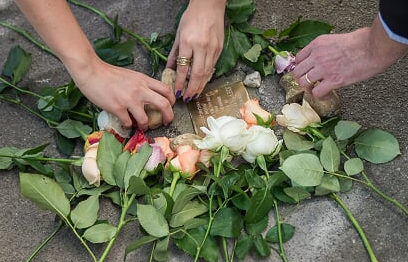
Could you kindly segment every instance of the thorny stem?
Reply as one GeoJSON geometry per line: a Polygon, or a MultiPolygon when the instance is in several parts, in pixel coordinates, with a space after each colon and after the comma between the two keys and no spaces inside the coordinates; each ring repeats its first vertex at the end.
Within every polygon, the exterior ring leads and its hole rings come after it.
{"type": "Polygon", "coordinates": [[[40,48],[41,49],[54,56],[55,58],[56,56],[52,51],[51,49],[50,49],[45,45],[37,40],[27,31],[9,24],[6,22],[2,21],[0,24],[1,25],[14,31],[19,33],[25,37],[40,48]]]}
{"type": "Polygon", "coordinates": [[[82,245],[83,245],[90,255],[95,262],[97,261],[97,259],[95,255],[92,251],[88,245],[76,230],[75,228],[68,219],[68,218],[64,216],[63,218],[65,222],[71,229],[75,235],[80,241],[82,245]]]}
{"type": "Polygon", "coordinates": [[[276,217],[277,227],[279,243],[280,250],[279,254],[282,259],[284,262],[288,262],[288,259],[287,259],[283,244],[282,229],[282,222],[280,218],[278,206],[278,204],[276,200],[274,200],[275,215],[276,217]]]}
{"type": "Polygon", "coordinates": [[[100,256],[99,262],[103,262],[106,258],[114,244],[117,238],[123,227],[126,223],[126,220],[125,220],[127,212],[130,207],[135,199],[136,195],[137,194],[132,194],[129,199],[127,199],[127,195],[125,193],[124,198],[123,205],[121,214],[117,228],[114,237],[110,240],[101,257],[100,256]]]}
{"type": "Polygon", "coordinates": [[[35,257],[48,242],[53,239],[55,235],[60,231],[64,224],[62,220],[60,220],[57,227],[55,229],[40,245],[36,248],[26,260],[26,262],[28,262],[32,261],[35,257]]]}
{"type": "Polygon", "coordinates": [[[59,123],[49,119],[40,114],[28,106],[27,106],[20,101],[21,100],[11,99],[0,95],[0,99],[10,103],[13,103],[20,106],[27,111],[38,117],[46,122],[48,126],[53,127],[57,126],[59,123]]]}
{"type": "Polygon", "coordinates": [[[80,160],[81,162],[82,160],[80,158],[76,159],[72,159],[56,158],[40,157],[22,156],[12,155],[8,155],[0,154],[0,157],[3,158],[22,159],[28,159],[37,161],[50,162],[66,163],[70,164],[74,164],[79,165],[80,160]],[[78,164],[76,164],[77,162],[78,164]]]}
{"type": "MultiPolygon", "coordinates": [[[[123,27],[121,27],[122,31],[133,37],[137,40],[143,45],[151,52],[153,52],[159,56],[163,61],[167,61],[167,57],[162,54],[156,49],[151,47],[149,44],[143,37],[128,29],[123,27]]],[[[67,0],[70,2],[75,5],[85,8],[95,13],[100,16],[103,20],[111,26],[114,27],[115,23],[102,11],[96,8],[76,0],[67,0]]]]}
{"type": "Polygon", "coordinates": [[[378,261],[367,238],[363,230],[356,219],[348,208],[338,195],[334,193],[331,193],[330,195],[332,199],[333,199],[338,203],[345,213],[357,231],[360,236],[372,262],[378,262],[378,261]]]}
{"type": "Polygon", "coordinates": [[[173,176],[169,192],[169,194],[172,198],[173,196],[177,182],[180,178],[180,174],[179,172],[175,172],[174,171],[173,176]]]}
{"type": "MultiPolygon", "coordinates": [[[[363,177],[365,181],[359,181],[367,186],[387,201],[388,201],[394,205],[398,208],[407,216],[408,216],[408,209],[397,200],[396,199],[389,196],[376,187],[368,177],[365,171],[362,171],[361,174],[363,177]]],[[[350,157],[343,151],[340,153],[348,159],[350,159],[350,157]]]]}

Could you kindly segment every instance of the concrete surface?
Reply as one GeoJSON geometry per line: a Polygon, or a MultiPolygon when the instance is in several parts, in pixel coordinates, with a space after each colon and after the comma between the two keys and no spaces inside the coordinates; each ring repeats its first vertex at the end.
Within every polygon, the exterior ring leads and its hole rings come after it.
{"type": "MultiPolygon", "coordinates": [[[[343,119],[356,121],[365,127],[378,127],[393,133],[399,141],[402,155],[392,162],[377,166],[369,164],[367,171],[375,184],[385,192],[408,206],[408,156],[407,152],[408,142],[407,122],[408,108],[406,104],[408,83],[408,60],[404,58],[384,73],[372,79],[340,91],[344,106],[343,119]]],[[[296,233],[293,239],[284,245],[290,262],[331,262],[350,261],[361,262],[370,261],[358,235],[339,207],[332,201],[326,198],[319,198],[303,202],[300,206],[283,209],[284,220],[296,226],[296,233]]],[[[39,210],[34,204],[22,197],[19,190],[18,171],[13,170],[0,172],[0,261],[23,261],[54,228],[54,214],[39,210]]],[[[257,11],[252,23],[263,28],[284,27],[301,15],[306,19],[316,19],[325,21],[335,26],[335,32],[345,32],[370,24],[377,10],[376,1],[312,0],[256,0],[257,11]]],[[[343,199],[353,212],[365,231],[379,260],[386,262],[408,261],[408,218],[395,208],[365,188],[355,184],[351,192],[343,195],[343,199]]],[[[168,32],[173,30],[174,18],[182,0],[171,0],[128,1],[124,0],[110,1],[87,0],[86,2],[103,10],[112,16],[119,14],[121,24],[147,37],[153,32],[168,32]]],[[[40,120],[15,106],[0,101],[0,146],[32,147],[53,141],[53,132],[40,120]]],[[[9,49],[18,44],[32,53],[33,63],[32,68],[22,84],[35,90],[45,85],[56,86],[67,82],[69,77],[60,62],[36,48],[22,37],[0,26],[0,64],[4,63],[9,49]]],[[[43,250],[34,261],[54,262],[89,261],[88,255],[69,230],[63,230],[43,250]]],[[[264,79],[260,94],[264,106],[277,114],[283,104],[283,93],[277,86],[277,77],[269,77],[264,79]]],[[[100,18],[79,8],[72,8],[90,39],[106,36],[109,29],[100,18]]],[[[11,0],[0,0],[0,19],[26,29],[33,30],[11,0]]],[[[130,239],[135,239],[140,233],[136,224],[126,228],[106,261],[122,261],[124,248],[130,239]]],[[[183,105],[176,105],[177,118],[169,129],[161,129],[154,132],[168,135],[182,133],[191,130],[183,105]]],[[[149,58],[141,47],[135,51],[136,64],[131,67],[149,73],[149,58]]],[[[128,261],[148,261],[149,249],[141,249],[128,256],[128,261]]],[[[104,203],[101,213],[105,219],[114,219],[118,214],[110,204],[104,203]]],[[[192,261],[184,253],[172,247],[170,261],[192,261]]],[[[281,261],[275,253],[261,261],[281,261]]],[[[56,155],[55,145],[51,144],[47,153],[56,155]]],[[[254,254],[245,261],[260,261],[254,254]]],[[[96,252],[102,248],[94,246],[96,252]]]]}

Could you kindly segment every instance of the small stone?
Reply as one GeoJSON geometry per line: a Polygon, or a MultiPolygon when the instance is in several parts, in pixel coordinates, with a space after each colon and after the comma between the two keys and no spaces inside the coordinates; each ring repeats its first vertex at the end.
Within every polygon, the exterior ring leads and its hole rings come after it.
{"type": "Polygon", "coordinates": [[[247,75],[246,76],[243,82],[245,86],[253,88],[257,88],[260,87],[261,83],[261,76],[259,72],[257,71],[256,71],[252,73],[247,75]]]}
{"type": "Polygon", "coordinates": [[[333,117],[339,115],[341,112],[341,103],[340,98],[337,93],[333,90],[324,100],[322,99],[320,100],[315,97],[311,94],[306,92],[304,94],[303,99],[307,101],[320,117],[333,117]]]}
{"type": "Polygon", "coordinates": [[[298,84],[294,78],[293,74],[290,72],[288,73],[283,75],[280,80],[279,83],[281,87],[285,90],[286,94],[286,95],[285,99],[286,103],[299,103],[303,100],[304,91],[298,84]]]}
{"type": "Polygon", "coordinates": [[[198,140],[202,138],[198,135],[191,133],[185,133],[170,139],[170,146],[173,151],[177,151],[176,150],[179,145],[189,145],[193,147],[193,148],[197,148],[196,147],[194,143],[194,140],[198,140]]]}

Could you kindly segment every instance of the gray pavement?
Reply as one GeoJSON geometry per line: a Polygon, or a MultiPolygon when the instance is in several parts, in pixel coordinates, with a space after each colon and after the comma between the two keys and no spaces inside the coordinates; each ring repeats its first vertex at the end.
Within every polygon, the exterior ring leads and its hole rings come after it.
{"type": "MultiPolygon", "coordinates": [[[[343,102],[343,119],[356,121],[365,127],[378,127],[393,133],[399,141],[402,155],[390,163],[379,165],[368,165],[367,172],[377,186],[408,207],[408,131],[408,107],[405,100],[408,96],[408,61],[406,57],[380,75],[362,83],[342,89],[339,93],[343,102]]],[[[289,261],[300,262],[334,262],[347,261],[364,262],[370,260],[357,233],[338,206],[329,198],[319,198],[306,201],[296,207],[290,207],[283,210],[285,221],[297,226],[295,237],[285,245],[289,261]]],[[[0,261],[23,261],[54,228],[54,214],[40,210],[22,196],[19,189],[18,171],[0,171],[0,261]]],[[[376,1],[310,0],[256,0],[257,11],[252,23],[263,28],[283,28],[301,15],[306,19],[316,19],[325,21],[335,26],[335,32],[346,32],[370,24],[377,10],[376,1]]],[[[400,211],[365,188],[355,184],[352,191],[341,196],[363,227],[379,260],[386,262],[408,261],[408,219],[400,211]]],[[[109,1],[88,0],[84,1],[103,10],[112,15],[119,14],[121,24],[147,37],[153,32],[168,32],[173,30],[174,18],[183,0],[129,1],[123,0],[109,1]]],[[[53,132],[40,120],[15,106],[0,101],[0,146],[32,147],[53,141],[53,132]]],[[[36,48],[22,37],[0,26],[0,64],[4,63],[10,49],[17,44],[32,53],[33,66],[22,84],[35,90],[46,85],[55,86],[66,83],[69,77],[60,62],[36,48]]],[[[34,261],[90,261],[87,253],[68,230],[62,230],[43,250],[34,261]]],[[[264,107],[278,114],[283,104],[283,94],[278,86],[276,77],[266,77],[258,94],[264,107]]],[[[72,7],[88,36],[91,40],[108,35],[109,29],[100,18],[79,8],[72,7]]],[[[0,19],[26,29],[33,30],[11,0],[0,0],[0,19]]],[[[126,243],[140,235],[139,227],[132,225],[124,230],[107,261],[122,261],[126,243]]],[[[170,129],[160,129],[154,132],[169,135],[193,130],[191,124],[187,119],[184,105],[176,104],[176,118],[170,129]]],[[[132,68],[149,73],[149,58],[141,47],[135,51],[136,63],[132,68]]],[[[117,215],[115,208],[106,201],[102,206],[101,215],[106,219],[115,219],[117,215]]],[[[141,249],[128,256],[128,261],[148,261],[149,249],[141,249]]],[[[172,247],[170,261],[191,261],[190,257],[172,247]]],[[[281,261],[275,253],[271,257],[261,260],[253,254],[246,261],[281,261]]],[[[46,153],[58,155],[52,142],[46,153]]],[[[102,247],[92,246],[98,251],[102,247]]]]}

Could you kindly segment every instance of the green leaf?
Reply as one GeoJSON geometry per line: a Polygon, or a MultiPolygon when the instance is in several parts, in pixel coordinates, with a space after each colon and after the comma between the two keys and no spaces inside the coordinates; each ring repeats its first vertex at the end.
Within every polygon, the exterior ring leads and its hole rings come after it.
{"type": "Polygon", "coordinates": [[[268,244],[262,236],[262,235],[259,234],[259,235],[253,237],[254,245],[255,250],[259,256],[265,257],[270,255],[271,251],[271,249],[268,244]]]}
{"type": "Polygon", "coordinates": [[[214,218],[212,226],[210,230],[210,235],[234,238],[238,238],[243,228],[243,220],[240,213],[236,209],[232,208],[221,208],[217,213],[214,218]]]}
{"type": "Polygon", "coordinates": [[[96,221],[98,216],[99,206],[99,195],[93,195],[95,196],[90,196],[89,198],[78,203],[78,204],[74,210],[73,209],[70,216],[75,228],[86,228],[92,226],[96,221]]]}
{"type": "MultiPolygon", "coordinates": [[[[188,231],[188,236],[186,233],[183,238],[179,239],[173,239],[176,246],[183,250],[192,256],[195,256],[197,249],[197,243],[201,243],[205,236],[206,231],[203,226],[198,228],[192,229],[188,231]],[[191,238],[195,239],[194,242],[191,238]]],[[[219,251],[218,244],[214,237],[213,238],[210,234],[206,239],[206,240],[200,252],[199,256],[207,261],[214,262],[218,262],[218,255],[219,251]]]]}
{"type": "Polygon", "coordinates": [[[293,155],[289,157],[285,160],[280,168],[286,175],[296,183],[302,186],[316,186],[320,184],[323,176],[323,168],[320,163],[319,158],[315,155],[307,153],[300,153],[302,154],[293,155]]]}
{"type": "Polygon", "coordinates": [[[102,223],[103,224],[98,224],[93,226],[89,228],[84,232],[83,237],[92,243],[96,244],[97,243],[102,243],[110,241],[114,236],[116,232],[117,228],[111,225],[102,223]]]}
{"type": "Polygon", "coordinates": [[[124,179],[128,162],[131,156],[131,153],[127,150],[120,154],[114,164],[113,169],[113,174],[116,185],[120,188],[125,188],[124,179]]]}
{"type": "Polygon", "coordinates": [[[76,142],[76,140],[67,138],[59,133],[60,132],[55,132],[56,141],[57,149],[63,154],[67,156],[73,155],[72,154],[75,148],[76,142]]]}
{"type": "Polygon", "coordinates": [[[348,121],[340,120],[335,127],[335,134],[338,140],[345,140],[350,138],[356,134],[361,127],[357,122],[352,121],[348,121]]]}
{"type": "Polygon", "coordinates": [[[169,227],[167,222],[163,215],[159,212],[153,206],[149,205],[147,205],[137,204],[137,216],[139,219],[140,224],[149,235],[156,237],[163,237],[168,235],[169,233],[169,227]]]}
{"type": "Polygon", "coordinates": [[[70,204],[63,191],[56,181],[50,178],[43,175],[35,174],[24,173],[20,173],[20,183],[21,191],[24,196],[32,201],[38,205],[42,209],[51,211],[66,219],[66,218],[70,212],[70,204]]]}
{"type": "Polygon", "coordinates": [[[326,170],[330,172],[337,172],[340,164],[340,153],[338,148],[332,137],[329,136],[324,140],[322,145],[322,149],[320,153],[320,161],[322,165],[326,170]]]}
{"type": "Polygon", "coordinates": [[[268,224],[269,216],[267,215],[257,222],[252,224],[250,223],[246,223],[245,226],[247,232],[251,235],[257,235],[263,233],[266,228],[268,224]]]}
{"type": "Polygon", "coordinates": [[[130,244],[126,246],[125,253],[125,258],[130,253],[136,250],[144,245],[152,242],[158,239],[159,238],[155,237],[149,235],[147,236],[143,236],[140,238],[136,239],[136,240],[131,242],[130,244]]]}
{"type": "MultiPolygon", "coordinates": [[[[284,243],[288,241],[294,236],[295,230],[295,226],[286,223],[282,223],[281,226],[281,230],[282,242],[284,243]]],[[[276,225],[271,228],[270,228],[265,237],[265,240],[271,243],[279,243],[278,227],[276,225]]]]}
{"type": "Polygon", "coordinates": [[[284,40],[278,43],[279,50],[293,51],[303,48],[318,36],[324,34],[330,33],[333,27],[326,23],[319,21],[306,20],[295,24],[296,25],[289,30],[287,36],[285,36],[284,40]]]}
{"type": "Polygon", "coordinates": [[[26,52],[26,51],[19,46],[16,46],[11,49],[9,53],[5,64],[3,70],[2,75],[9,77],[12,79],[11,83],[14,84],[18,83],[24,76],[28,71],[30,67],[31,63],[31,54],[26,52]]]}
{"type": "MultiPolygon", "coordinates": [[[[3,169],[11,169],[13,166],[13,159],[10,157],[0,157],[0,170],[3,169]]],[[[21,149],[19,149],[14,147],[2,147],[4,148],[0,148],[0,155],[11,156],[12,156],[17,152],[21,149]]]]}
{"type": "Polygon", "coordinates": [[[253,241],[251,237],[244,233],[239,237],[235,251],[235,255],[240,259],[244,259],[252,247],[253,245],[253,241]]]}
{"type": "Polygon", "coordinates": [[[302,187],[299,187],[296,186],[292,187],[287,187],[282,190],[286,193],[284,194],[286,194],[293,199],[298,203],[305,199],[309,198],[311,196],[309,192],[302,187]]]}
{"type": "Polygon", "coordinates": [[[167,236],[166,238],[159,240],[156,243],[156,247],[155,245],[153,256],[156,261],[167,261],[168,259],[168,254],[169,242],[170,236],[167,236]]]}
{"type": "Polygon", "coordinates": [[[400,154],[399,144],[395,137],[391,134],[382,130],[378,129],[368,129],[357,137],[354,142],[355,144],[355,150],[358,156],[372,163],[379,164],[388,162],[392,160],[400,154]]]}
{"type": "Polygon", "coordinates": [[[288,150],[301,151],[312,149],[314,146],[313,142],[298,134],[287,129],[285,129],[283,136],[284,143],[288,150]]]}
{"type": "Polygon", "coordinates": [[[129,194],[135,194],[138,196],[145,195],[149,193],[150,193],[150,188],[148,187],[143,179],[139,177],[134,177],[134,176],[130,178],[129,185],[127,192],[129,194]]]}
{"type": "Polygon", "coordinates": [[[181,211],[186,205],[191,200],[195,197],[201,194],[206,193],[201,190],[195,187],[188,187],[188,188],[184,190],[179,194],[175,200],[173,208],[172,213],[175,214],[181,211]]]}
{"type": "Polygon", "coordinates": [[[254,63],[257,62],[259,57],[261,53],[262,47],[260,44],[256,44],[252,46],[247,52],[243,54],[243,58],[244,57],[250,61],[254,63]]]}
{"type": "Polygon", "coordinates": [[[122,145],[112,134],[108,132],[104,132],[100,140],[98,147],[97,157],[97,161],[98,167],[102,175],[105,182],[111,185],[116,185],[114,174],[114,165],[117,159],[122,152],[122,145]]]}
{"type": "Polygon", "coordinates": [[[253,0],[229,0],[227,3],[226,13],[228,18],[231,23],[242,23],[247,22],[255,10],[255,4],[253,0]]]}
{"type": "Polygon", "coordinates": [[[353,181],[347,178],[339,177],[341,178],[338,178],[340,186],[340,192],[345,193],[345,192],[349,192],[352,189],[353,181]]]}
{"type": "Polygon", "coordinates": [[[339,181],[337,177],[333,175],[326,175],[326,173],[323,177],[321,184],[316,187],[315,191],[315,195],[319,196],[324,195],[335,192],[339,192],[340,190],[340,185],[339,181]]]}
{"type": "Polygon", "coordinates": [[[176,213],[173,214],[170,221],[170,225],[173,227],[177,227],[182,226],[189,220],[207,212],[209,208],[205,205],[197,201],[189,201],[189,202],[185,204],[184,208],[180,211],[176,213]]]}
{"type": "Polygon", "coordinates": [[[215,71],[216,76],[219,76],[230,71],[237,63],[239,59],[252,46],[247,36],[243,33],[239,31],[232,26],[230,26],[225,32],[225,37],[223,50],[218,61],[216,65],[216,73],[215,71]]]}
{"type": "Polygon", "coordinates": [[[127,189],[129,185],[129,181],[132,176],[134,176],[138,177],[142,171],[149,158],[152,153],[152,147],[147,143],[145,143],[138,151],[138,152],[132,155],[128,161],[127,164],[124,180],[124,185],[127,189]]]}
{"type": "Polygon", "coordinates": [[[359,158],[350,158],[352,159],[348,159],[344,164],[344,171],[348,174],[346,175],[352,176],[358,174],[364,170],[364,166],[362,160],[359,158]]]}
{"type": "Polygon", "coordinates": [[[267,215],[273,206],[273,197],[270,192],[270,191],[265,188],[259,190],[257,190],[254,195],[251,199],[251,203],[250,207],[246,213],[244,219],[246,223],[255,223],[259,221],[265,216],[267,215]]]}
{"type": "Polygon", "coordinates": [[[260,29],[256,27],[251,25],[246,21],[242,23],[236,23],[234,24],[235,28],[236,28],[240,31],[244,33],[252,34],[255,35],[259,35],[263,34],[263,31],[260,29]]]}
{"type": "Polygon", "coordinates": [[[68,138],[72,138],[85,137],[90,133],[92,132],[92,128],[89,126],[84,124],[80,121],[73,120],[71,119],[67,119],[61,123],[56,127],[59,133],[68,138]]]}

